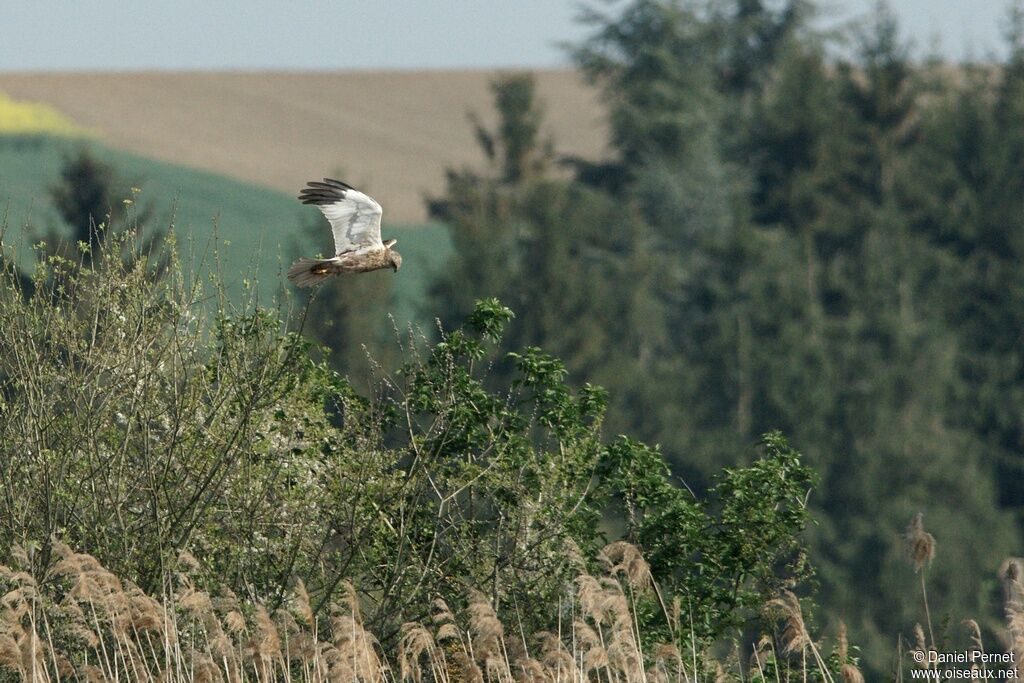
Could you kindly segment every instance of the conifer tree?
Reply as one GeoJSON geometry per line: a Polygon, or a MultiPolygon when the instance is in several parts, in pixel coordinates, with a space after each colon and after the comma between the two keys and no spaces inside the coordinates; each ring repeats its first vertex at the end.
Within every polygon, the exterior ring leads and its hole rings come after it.
{"type": "MultiPolygon", "coordinates": [[[[60,173],[61,181],[50,188],[50,196],[58,212],[71,231],[69,238],[53,235],[53,248],[67,239],[73,248],[72,253],[80,253],[87,263],[91,263],[97,250],[109,232],[124,226],[129,206],[135,203],[134,194],[128,181],[121,177],[113,166],[99,158],[86,146],[65,157],[60,173]]],[[[140,207],[135,205],[131,221],[134,227],[142,227],[152,215],[154,209],[150,203],[140,207]]],[[[144,253],[149,253],[153,244],[146,245],[144,253]]]]}
{"type": "Polygon", "coordinates": [[[702,474],[727,461],[756,432],[779,427],[795,437],[825,473],[821,532],[815,540],[832,605],[860,624],[868,650],[879,658],[889,645],[879,634],[893,634],[920,609],[914,598],[888,587],[900,585],[899,536],[913,505],[930,511],[960,541],[953,562],[937,571],[938,582],[959,592],[948,603],[957,614],[982,612],[981,580],[989,572],[974,526],[983,519],[994,543],[1008,553],[1013,529],[1008,517],[996,509],[993,484],[976,436],[952,418],[949,398],[962,387],[952,362],[958,344],[935,286],[949,264],[942,251],[915,231],[916,212],[907,196],[926,191],[912,161],[922,144],[920,84],[891,13],[882,5],[860,40],[857,60],[832,68],[815,40],[792,33],[780,44],[764,80],[747,80],[742,92],[706,74],[730,74],[715,48],[723,32],[675,3],[638,1],[604,24],[580,52],[581,63],[606,89],[617,159],[617,183],[605,183],[624,201],[636,201],[668,261],[654,294],[664,298],[669,344],[660,380],[671,386],[635,413],[654,433],[633,427],[649,440],[660,442],[690,483],[702,484],[702,474]],[[669,421],[651,421],[672,406],[682,406],[669,421]],[[938,495],[939,490],[959,501],[953,507],[938,495]],[[687,192],[705,203],[686,202],[687,192]]]}
{"type": "Polygon", "coordinates": [[[448,268],[434,285],[433,293],[445,320],[455,319],[472,305],[474,299],[496,296],[521,312],[514,330],[507,339],[510,348],[536,345],[561,356],[572,373],[610,388],[615,406],[624,408],[612,428],[623,429],[645,414],[655,423],[664,416],[655,417],[650,393],[666,389],[644,379],[664,371],[668,338],[662,302],[650,293],[665,274],[661,245],[643,221],[637,205],[611,197],[587,185],[560,179],[547,171],[554,149],[540,140],[540,106],[535,97],[532,77],[512,76],[495,80],[494,91],[499,123],[493,132],[477,124],[477,137],[490,167],[486,172],[471,170],[449,171],[447,195],[432,202],[433,215],[451,225],[456,252],[448,268]]]}
{"type": "Polygon", "coordinates": [[[907,572],[898,537],[913,509],[926,510],[951,542],[942,546],[953,557],[934,568],[930,580],[943,587],[944,608],[951,614],[985,614],[984,579],[993,570],[991,556],[1011,551],[1014,530],[1010,518],[999,510],[990,469],[977,436],[956,420],[950,398],[962,390],[953,360],[960,342],[943,311],[943,278],[951,276],[950,263],[934,242],[920,233],[912,197],[929,192],[914,159],[930,143],[920,126],[925,103],[919,95],[920,84],[891,14],[882,8],[874,25],[861,38],[857,62],[841,66],[837,76],[842,111],[825,140],[821,160],[813,172],[821,220],[814,233],[820,267],[822,328],[827,374],[835,392],[826,412],[818,412],[814,450],[822,454],[823,488],[821,535],[815,540],[822,582],[848,620],[858,625],[869,661],[880,661],[891,648],[891,634],[920,618],[919,598],[898,588],[907,572]],[[983,539],[975,533],[980,525],[989,530],[983,539]]]}
{"type": "Polygon", "coordinates": [[[951,401],[952,418],[957,425],[977,435],[984,445],[979,449],[996,473],[1000,503],[1019,516],[1024,504],[1024,494],[1019,482],[1024,470],[1024,422],[1017,407],[1024,399],[1024,364],[1021,359],[1019,331],[1024,323],[1024,272],[1021,267],[1024,246],[1020,238],[1024,225],[1024,42],[1024,9],[1019,2],[1010,7],[1007,25],[1007,59],[994,82],[990,68],[964,70],[962,83],[945,82],[937,104],[922,120],[924,144],[915,150],[911,175],[918,181],[908,188],[907,201],[912,211],[913,229],[943,254],[943,277],[934,279],[935,302],[956,334],[957,386],[951,401]]]}

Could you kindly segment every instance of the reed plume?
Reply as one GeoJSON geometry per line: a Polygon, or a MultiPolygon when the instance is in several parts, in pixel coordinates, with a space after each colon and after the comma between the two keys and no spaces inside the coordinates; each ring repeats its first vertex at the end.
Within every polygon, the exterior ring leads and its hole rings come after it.
{"type": "MultiPolygon", "coordinates": [[[[362,621],[359,595],[351,583],[342,583],[339,600],[328,606],[327,615],[314,613],[306,586],[299,580],[275,611],[259,601],[243,600],[228,590],[207,591],[192,579],[202,569],[195,557],[183,552],[163,594],[155,597],[108,571],[92,556],[55,543],[54,562],[41,585],[27,572],[0,565],[4,592],[0,602],[0,674],[33,683],[68,681],[130,681],[142,683],[675,683],[748,680],[704,652],[684,656],[680,642],[645,641],[634,598],[652,585],[647,564],[633,545],[611,543],[599,558],[607,570],[604,576],[581,574],[557,612],[558,630],[538,632],[530,642],[520,634],[508,636],[500,615],[483,593],[468,591],[464,610],[453,610],[444,599],[434,599],[426,622],[405,622],[399,629],[392,658],[362,621]]],[[[795,596],[789,591],[769,603],[784,619],[783,641],[785,653],[816,652],[795,596]]],[[[756,649],[750,670],[755,673],[780,664],[769,638],[756,649]]],[[[841,629],[839,649],[844,683],[864,681],[848,655],[845,629],[841,629]]],[[[825,669],[818,678],[833,681],[825,669]]]]}

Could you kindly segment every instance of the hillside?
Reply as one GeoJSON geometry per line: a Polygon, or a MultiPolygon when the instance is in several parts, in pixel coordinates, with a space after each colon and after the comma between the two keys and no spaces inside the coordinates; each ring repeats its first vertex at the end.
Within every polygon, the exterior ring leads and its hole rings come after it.
{"type": "MultiPolygon", "coordinates": [[[[97,155],[115,167],[126,184],[142,188],[137,200],[141,206],[151,205],[154,212],[150,225],[161,229],[173,224],[183,251],[196,253],[197,258],[217,252],[226,286],[236,299],[243,294],[243,280],[255,278],[260,286],[258,293],[263,303],[280,296],[281,272],[300,247],[309,254],[330,249],[330,237],[326,222],[319,240],[312,243],[303,228],[322,220],[316,211],[297,202],[293,196],[219,175],[122,152],[94,142],[88,143],[97,155]]],[[[61,224],[46,191],[58,181],[63,156],[83,143],[57,138],[33,137],[0,137],[0,234],[6,226],[3,244],[15,247],[23,264],[31,257],[28,245],[61,224]]],[[[417,319],[418,305],[431,272],[441,266],[450,249],[445,228],[436,224],[397,226],[385,219],[385,234],[398,238],[407,264],[396,280],[394,313],[399,322],[417,319]]]]}
{"type": "MultiPolygon", "coordinates": [[[[421,223],[426,219],[423,196],[442,191],[446,166],[479,165],[481,160],[466,113],[475,110],[486,122],[491,119],[490,71],[271,73],[0,73],[0,91],[14,98],[49,104],[84,127],[95,130],[110,147],[161,160],[218,173],[292,195],[311,176],[332,172],[372,193],[385,206],[385,218],[400,224],[421,223]]],[[[597,157],[603,153],[606,135],[598,94],[569,69],[537,72],[538,92],[545,105],[546,132],[554,137],[560,152],[597,157]]]]}

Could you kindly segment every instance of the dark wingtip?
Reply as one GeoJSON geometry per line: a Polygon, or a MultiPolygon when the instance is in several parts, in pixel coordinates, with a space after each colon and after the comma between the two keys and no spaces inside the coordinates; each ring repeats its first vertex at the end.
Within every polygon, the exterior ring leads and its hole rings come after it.
{"type": "Polygon", "coordinates": [[[324,178],[323,182],[333,185],[338,186],[343,189],[352,190],[356,191],[353,187],[343,182],[336,179],[328,178],[324,178]]]}
{"type": "Polygon", "coordinates": [[[309,181],[306,188],[303,188],[297,198],[303,203],[310,204],[331,204],[344,199],[346,195],[346,190],[334,185],[313,181],[309,181]]]}
{"type": "Polygon", "coordinates": [[[315,181],[307,181],[307,187],[300,190],[300,194],[297,198],[304,204],[330,204],[345,198],[346,191],[357,191],[344,182],[329,178],[324,178],[323,182],[315,181]]]}

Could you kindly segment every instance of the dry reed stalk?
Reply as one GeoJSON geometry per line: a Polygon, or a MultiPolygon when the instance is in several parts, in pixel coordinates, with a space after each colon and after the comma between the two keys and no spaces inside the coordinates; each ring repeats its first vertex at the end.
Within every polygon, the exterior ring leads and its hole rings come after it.
{"type": "Polygon", "coordinates": [[[516,675],[515,680],[519,683],[550,683],[550,679],[542,663],[535,659],[529,657],[516,661],[516,675]]]}
{"type": "Polygon", "coordinates": [[[478,663],[483,665],[486,680],[501,683],[509,683],[512,679],[509,656],[504,643],[504,627],[488,599],[480,591],[470,590],[467,611],[469,618],[469,628],[471,636],[471,647],[474,657],[478,663]]]}
{"type": "Polygon", "coordinates": [[[468,608],[470,632],[472,636],[472,647],[477,660],[483,661],[490,657],[502,655],[502,641],[504,637],[504,630],[501,622],[487,598],[480,591],[472,590],[469,595],[468,608]]]}
{"type": "Polygon", "coordinates": [[[924,574],[921,570],[930,564],[934,558],[936,545],[935,538],[930,533],[926,532],[923,526],[923,513],[918,512],[911,521],[904,536],[906,554],[919,577],[931,648],[936,650],[936,644],[932,624],[924,574]]]}
{"type": "Polygon", "coordinates": [[[418,683],[422,680],[422,670],[421,660],[425,655],[432,672],[434,655],[436,647],[433,637],[427,629],[421,624],[413,622],[407,622],[401,626],[401,635],[398,648],[398,655],[400,671],[400,677],[403,682],[411,680],[418,683]]]}
{"type": "Polygon", "coordinates": [[[635,546],[624,541],[616,541],[604,547],[597,557],[605,565],[609,575],[614,576],[621,574],[626,577],[628,586],[633,590],[642,591],[647,589],[653,582],[649,565],[640,552],[635,546]]]}
{"type": "Polygon", "coordinates": [[[837,653],[841,666],[840,673],[841,677],[845,683],[864,683],[864,678],[860,670],[854,663],[849,660],[849,648],[846,624],[842,621],[840,621],[837,637],[837,653]]]}
{"type": "Polygon", "coordinates": [[[748,665],[751,670],[756,668],[762,681],[767,680],[765,672],[765,668],[769,661],[769,657],[773,660],[777,658],[773,639],[767,635],[762,635],[756,644],[753,645],[752,652],[748,665]]]}
{"type": "MultiPolygon", "coordinates": [[[[298,581],[282,607],[272,614],[262,604],[242,600],[224,589],[215,598],[195,585],[187,573],[199,569],[194,558],[183,553],[175,588],[157,599],[107,571],[93,557],[62,547],[48,576],[60,579],[66,587],[58,604],[40,592],[29,575],[0,566],[0,577],[14,587],[0,601],[0,667],[27,681],[131,681],[141,683],[465,683],[682,683],[729,680],[725,667],[706,653],[693,652],[692,675],[688,670],[678,641],[656,645],[645,656],[633,593],[654,585],[636,547],[612,543],[602,555],[611,576],[582,575],[576,579],[574,594],[559,615],[568,614],[569,633],[542,632],[534,636],[539,645],[533,657],[520,636],[507,635],[498,614],[483,593],[471,592],[460,618],[442,599],[434,601],[429,625],[411,622],[401,625],[396,650],[397,676],[375,637],[362,624],[358,594],[350,583],[343,584],[340,601],[331,608],[329,639],[321,640],[306,588],[298,581]],[[55,646],[42,614],[58,621],[60,634],[55,646]],[[703,657],[702,673],[698,679],[698,656],[703,657]]],[[[768,605],[785,620],[781,642],[785,654],[810,653],[819,664],[821,680],[832,681],[808,632],[796,596],[787,591],[768,605]]],[[[838,646],[844,683],[862,683],[863,677],[849,659],[845,629],[841,627],[838,646]]],[[[780,663],[770,638],[755,648],[751,673],[768,674],[767,659],[780,663]]],[[[676,600],[673,623],[678,624],[680,608],[676,600]]]]}
{"type": "Polygon", "coordinates": [[[924,530],[923,523],[923,513],[918,512],[910,522],[904,536],[906,553],[909,561],[913,564],[916,573],[924,567],[930,564],[934,558],[936,545],[934,536],[924,530]]]}
{"type": "Polygon", "coordinates": [[[575,636],[576,648],[582,655],[580,659],[583,672],[587,675],[600,670],[606,670],[609,665],[608,653],[604,646],[603,638],[598,631],[582,620],[577,619],[574,623],[573,628],[575,636]]]}
{"type": "Polygon", "coordinates": [[[804,622],[798,598],[791,591],[785,590],[780,597],[771,600],[766,604],[769,611],[782,620],[784,624],[782,639],[783,653],[789,654],[802,652],[809,648],[812,643],[804,622]]]}
{"type": "Polygon", "coordinates": [[[599,580],[588,574],[582,574],[575,579],[578,586],[576,598],[584,616],[592,620],[598,625],[610,623],[605,608],[605,596],[604,591],[599,580]]]}
{"type": "Polygon", "coordinates": [[[1014,672],[1017,679],[1024,678],[1024,674],[1019,663],[1024,661],[1024,582],[1022,582],[1022,562],[1014,557],[1004,562],[1000,572],[1004,589],[1004,609],[1007,627],[1008,645],[1014,660],[1014,672]]]}
{"type": "Polygon", "coordinates": [[[344,581],[341,586],[341,598],[332,619],[333,645],[337,655],[336,661],[329,671],[330,676],[341,676],[341,679],[353,683],[379,683],[386,680],[387,664],[379,655],[377,649],[379,645],[375,637],[364,629],[361,620],[358,595],[350,582],[344,581]]]}
{"type": "Polygon", "coordinates": [[[560,683],[581,683],[585,678],[577,665],[575,657],[567,648],[558,635],[550,632],[542,631],[534,635],[540,647],[540,661],[547,672],[548,679],[560,683]]]}
{"type": "Polygon", "coordinates": [[[769,612],[774,614],[783,621],[784,625],[782,640],[784,654],[790,654],[800,652],[802,660],[802,668],[806,677],[806,654],[809,650],[822,676],[826,681],[834,680],[817,647],[806,628],[799,600],[795,594],[785,589],[779,597],[769,601],[766,606],[769,612]]]}

